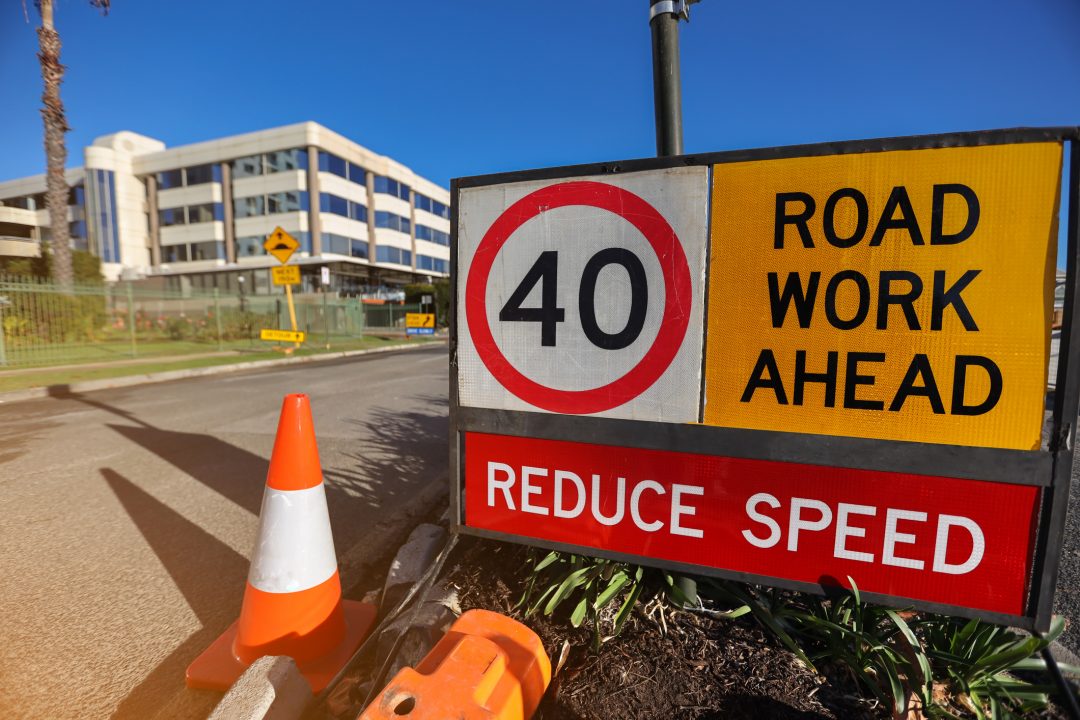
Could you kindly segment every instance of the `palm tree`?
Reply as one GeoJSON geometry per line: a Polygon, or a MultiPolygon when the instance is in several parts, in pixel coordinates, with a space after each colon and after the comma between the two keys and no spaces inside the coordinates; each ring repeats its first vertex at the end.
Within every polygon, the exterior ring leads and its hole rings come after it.
{"type": "MultiPolygon", "coordinates": [[[[36,4],[43,22],[37,31],[39,40],[39,60],[41,65],[44,88],[42,98],[47,174],[46,206],[48,210],[51,231],[52,277],[62,288],[69,289],[74,285],[67,214],[69,190],[64,175],[67,154],[64,136],[69,129],[59,91],[65,67],[60,62],[61,41],[53,22],[53,0],[37,0],[36,4]]],[[[110,0],[91,0],[92,5],[108,13],[110,0]]]]}

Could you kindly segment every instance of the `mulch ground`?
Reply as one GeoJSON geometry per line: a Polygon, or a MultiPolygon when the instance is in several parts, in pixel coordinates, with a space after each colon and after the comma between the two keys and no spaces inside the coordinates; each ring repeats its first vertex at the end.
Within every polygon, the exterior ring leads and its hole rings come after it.
{"type": "Polygon", "coordinates": [[[501,612],[523,622],[539,634],[551,659],[558,658],[565,641],[570,645],[569,657],[536,717],[545,720],[607,720],[611,718],[667,719],[716,718],[836,719],[857,720],[891,717],[880,704],[859,697],[841,681],[812,673],[748,617],[726,620],[679,611],[654,603],[637,609],[619,637],[604,643],[598,653],[591,650],[592,630],[571,627],[561,606],[551,618],[539,614],[526,618],[515,606],[524,588],[526,551],[522,546],[463,537],[448,562],[448,579],[458,590],[462,609],[482,608],[501,612]]]}

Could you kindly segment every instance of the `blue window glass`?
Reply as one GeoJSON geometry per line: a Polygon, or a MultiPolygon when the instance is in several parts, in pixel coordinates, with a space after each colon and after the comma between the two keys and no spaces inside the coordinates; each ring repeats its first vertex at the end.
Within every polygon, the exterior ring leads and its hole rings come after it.
{"type": "Polygon", "coordinates": [[[337,156],[320,150],[319,155],[319,170],[332,173],[341,177],[347,177],[347,164],[345,160],[337,156]]]}
{"type": "Polygon", "coordinates": [[[368,242],[359,240],[353,239],[351,241],[351,256],[366,259],[369,257],[369,251],[368,242]]]}
{"type": "Polygon", "coordinates": [[[71,237],[84,239],[87,237],[86,230],[86,222],[81,220],[72,222],[69,225],[69,233],[71,237]]]}
{"type": "Polygon", "coordinates": [[[258,176],[262,175],[262,162],[263,158],[261,154],[239,158],[232,161],[231,165],[233,179],[238,178],[258,176]]]}
{"type": "Polygon", "coordinates": [[[157,179],[159,189],[169,189],[183,186],[181,169],[158,172],[157,179]]]}
{"type": "Polygon", "coordinates": [[[221,181],[221,175],[220,166],[216,164],[207,164],[203,165],[190,167],[186,169],[186,185],[189,186],[221,181]]]}
{"type": "Polygon", "coordinates": [[[224,242],[218,241],[208,241],[192,243],[190,247],[190,259],[194,261],[203,260],[225,259],[225,249],[224,242]]]}
{"type": "Polygon", "coordinates": [[[294,232],[293,235],[299,241],[300,245],[299,251],[310,254],[312,251],[311,237],[310,232],[294,232]]]}
{"type": "Polygon", "coordinates": [[[188,261],[188,247],[185,243],[180,245],[168,245],[162,247],[162,261],[166,263],[180,262],[184,262],[188,261]]]}
{"type": "Polygon", "coordinates": [[[320,211],[339,215],[349,217],[349,201],[343,198],[327,193],[320,193],[320,211]]]}
{"type": "Polygon", "coordinates": [[[348,169],[348,179],[355,183],[366,186],[366,170],[362,167],[349,162],[348,169]]]}
{"type": "Polygon", "coordinates": [[[350,256],[351,248],[351,241],[349,238],[339,235],[327,233],[322,233],[322,251],[325,253],[331,253],[350,256]]]}
{"type": "Polygon", "coordinates": [[[308,195],[306,191],[289,191],[285,192],[272,193],[267,196],[267,213],[270,214],[290,212],[307,211],[309,208],[308,195]]]}
{"type": "Polygon", "coordinates": [[[392,195],[408,201],[410,189],[409,186],[387,177],[383,176],[375,176],[374,183],[374,189],[376,193],[382,193],[392,195]]]}
{"type": "Polygon", "coordinates": [[[265,214],[265,197],[261,196],[257,196],[238,198],[234,198],[234,216],[237,218],[260,216],[265,214]]]}
{"type": "Polygon", "coordinates": [[[307,160],[307,153],[305,149],[295,148],[294,149],[270,152],[265,155],[265,164],[267,173],[274,173],[293,170],[306,170],[308,165],[307,160]]]}
{"type": "Polygon", "coordinates": [[[349,206],[349,217],[357,221],[366,222],[368,217],[366,205],[350,201],[349,206]]]}
{"type": "Polygon", "coordinates": [[[412,260],[412,256],[411,251],[405,250],[401,250],[401,264],[406,265],[411,265],[412,260]]]}
{"type": "Polygon", "coordinates": [[[432,200],[429,198],[419,193],[414,193],[414,203],[416,208],[424,211],[431,212],[432,210],[432,200]]]}
{"type": "Polygon", "coordinates": [[[432,210],[433,214],[446,219],[450,219],[450,210],[448,206],[433,200],[432,203],[432,210]]]}
{"type": "Polygon", "coordinates": [[[415,227],[415,237],[420,240],[431,241],[433,229],[418,223],[415,227]]]}
{"type": "Polygon", "coordinates": [[[223,220],[223,205],[220,203],[206,203],[197,205],[188,206],[188,222],[192,224],[199,223],[217,221],[223,220]]]}
{"type": "Polygon", "coordinates": [[[186,223],[185,214],[185,208],[181,207],[177,208],[170,208],[159,210],[159,219],[160,225],[164,227],[176,225],[181,225],[186,223]]]}
{"type": "Polygon", "coordinates": [[[258,236],[249,236],[245,237],[240,237],[236,239],[237,257],[253,257],[267,254],[263,246],[265,238],[258,236]]]}

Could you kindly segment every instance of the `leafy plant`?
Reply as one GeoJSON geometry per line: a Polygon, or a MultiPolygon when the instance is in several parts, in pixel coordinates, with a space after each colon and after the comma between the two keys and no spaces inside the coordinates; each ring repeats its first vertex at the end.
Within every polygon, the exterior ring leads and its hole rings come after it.
{"type": "Polygon", "coordinates": [[[1047,672],[1046,662],[1038,654],[1064,631],[1064,619],[1058,616],[1053,619],[1049,633],[1043,636],[1023,637],[1006,628],[975,620],[970,621],[939,615],[926,615],[916,625],[923,635],[927,655],[942,681],[937,701],[926,708],[931,717],[956,718],[960,712],[969,712],[977,718],[1012,718],[1046,706],[1055,688],[1051,685],[1034,684],[1018,677],[1014,673],[1020,671],[1047,672]]]}
{"type": "Polygon", "coordinates": [[[619,636],[634,608],[641,601],[651,599],[661,592],[672,602],[680,606],[697,600],[688,596],[679,576],[626,563],[554,551],[544,554],[532,548],[529,552],[529,579],[519,604],[528,616],[540,611],[550,617],[564,601],[571,603],[570,622],[576,628],[588,621],[593,630],[593,647],[598,650],[604,641],[619,636]],[[606,623],[610,626],[610,635],[604,636],[601,630],[606,623]],[[614,608],[617,602],[619,607],[613,614],[604,612],[608,608],[614,608]]]}

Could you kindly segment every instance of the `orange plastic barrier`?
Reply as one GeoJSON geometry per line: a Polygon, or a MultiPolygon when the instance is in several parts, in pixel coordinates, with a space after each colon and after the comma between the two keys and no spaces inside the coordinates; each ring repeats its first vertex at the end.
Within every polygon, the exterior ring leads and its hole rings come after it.
{"type": "Polygon", "coordinates": [[[390,720],[407,717],[413,720],[524,720],[534,714],[551,679],[551,666],[540,639],[532,630],[511,618],[486,610],[472,610],[462,615],[416,668],[403,668],[357,720],[390,720]]]}
{"type": "Polygon", "coordinates": [[[373,627],[377,612],[375,605],[343,600],[308,396],[297,394],[285,396],[265,488],[258,535],[239,618],[187,668],[186,680],[188,687],[225,690],[260,656],[285,655],[292,657],[314,692],[320,692],[346,663],[373,627]]]}

